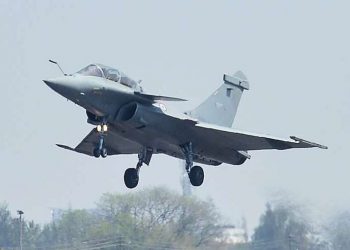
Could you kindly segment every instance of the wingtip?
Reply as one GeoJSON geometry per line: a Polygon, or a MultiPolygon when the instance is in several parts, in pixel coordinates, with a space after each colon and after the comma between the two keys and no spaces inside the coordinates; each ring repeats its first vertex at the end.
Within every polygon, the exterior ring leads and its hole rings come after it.
{"type": "Polygon", "coordinates": [[[178,101],[182,101],[187,102],[189,100],[186,99],[178,98],[177,97],[178,101]]]}
{"type": "Polygon", "coordinates": [[[309,145],[313,147],[317,147],[321,149],[328,149],[328,147],[327,146],[312,142],[299,138],[295,136],[290,136],[291,139],[295,141],[300,143],[304,143],[309,145]]]}
{"type": "Polygon", "coordinates": [[[74,151],[76,150],[68,146],[60,144],[56,144],[56,146],[57,146],[64,149],[74,151]]]}

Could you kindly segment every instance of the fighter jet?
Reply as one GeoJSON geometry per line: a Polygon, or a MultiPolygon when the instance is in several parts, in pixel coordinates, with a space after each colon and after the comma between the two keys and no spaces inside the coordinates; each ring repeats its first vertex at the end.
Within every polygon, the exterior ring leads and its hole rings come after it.
{"type": "MultiPolygon", "coordinates": [[[[292,136],[288,139],[282,139],[270,136],[240,131],[232,128],[233,123],[242,94],[245,90],[249,90],[249,83],[245,75],[240,70],[233,75],[223,74],[223,82],[219,88],[196,108],[186,112],[173,112],[162,102],[167,101],[185,101],[185,99],[151,94],[144,91],[139,81],[135,81],[120,70],[100,64],[91,64],[73,74],[65,74],[61,77],[50,79],[44,81],[49,87],[64,97],[85,109],[88,123],[97,126],[74,148],[65,145],[55,144],[59,147],[98,158],[123,154],[138,154],[138,161],[135,168],[129,168],[125,171],[124,178],[125,185],[129,188],[134,188],[138,185],[140,169],[143,164],[149,165],[153,154],[164,154],[185,160],[185,167],[192,185],[199,186],[203,183],[204,175],[202,167],[193,165],[196,163],[217,166],[223,163],[234,165],[240,165],[251,158],[249,151],[271,149],[283,150],[293,148],[309,148],[316,147],[324,149],[328,147],[292,136]]],[[[51,60],[49,61],[58,65],[57,62],[51,60]]]]}

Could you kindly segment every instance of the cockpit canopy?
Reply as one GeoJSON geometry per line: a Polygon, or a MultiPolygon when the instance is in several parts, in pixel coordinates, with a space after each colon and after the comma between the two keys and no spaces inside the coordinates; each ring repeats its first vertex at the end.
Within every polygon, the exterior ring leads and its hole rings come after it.
{"type": "Polygon", "coordinates": [[[100,64],[91,64],[86,67],[78,71],[77,74],[88,76],[94,76],[104,78],[115,82],[120,83],[131,88],[135,89],[139,88],[138,83],[130,78],[122,72],[116,69],[100,64]]]}

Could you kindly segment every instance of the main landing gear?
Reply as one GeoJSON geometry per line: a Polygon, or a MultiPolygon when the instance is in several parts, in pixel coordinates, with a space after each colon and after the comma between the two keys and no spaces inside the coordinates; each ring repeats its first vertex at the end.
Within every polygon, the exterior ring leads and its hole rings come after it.
{"type": "Polygon", "coordinates": [[[125,172],[124,177],[124,181],[126,186],[131,189],[136,187],[138,185],[139,179],[139,175],[140,169],[144,162],[147,165],[149,165],[153,152],[153,150],[148,148],[144,148],[138,155],[138,158],[139,160],[136,166],[136,168],[128,168],[125,172]]]}
{"type": "MultiPolygon", "coordinates": [[[[125,171],[124,178],[125,185],[130,189],[134,188],[138,185],[139,179],[139,175],[140,169],[143,164],[149,165],[153,153],[152,149],[144,148],[138,155],[139,160],[137,164],[136,168],[130,168],[125,171]]],[[[181,147],[183,152],[185,156],[186,164],[186,170],[188,174],[190,181],[193,186],[199,186],[203,183],[204,177],[204,173],[203,169],[199,166],[193,166],[193,160],[192,143],[187,143],[181,147]]]]}
{"type": "Polygon", "coordinates": [[[104,139],[107,133],[108,129],[108,127],[106,123],[104,123],[102,124],[97,126],[96,129],[99,135],[99,141],[97,145],[93,151],[93,155],[97,158],[98,158],[101,156],[104,158],[106,158],[108,154],[107,150],[104,145],[104,139]]]}
{"type": "MultiPolygon", "coordinates": [[[[141,152],[138,155],[138,162],[135,168],[129,168],[125,171],[124,176],[124,182],[126,186],[131,189],[137,187],[139,180],[139,173],[141,168],[143,164],[149,165],[153,152],[152,148],[143,148],[141,152]]],[[[199,166],[193,166],[193,158],[192,143],[188,143],[181,146],[181,148],[185,156],[186,168],[190,181],[193,186],[199,186],[203,183],[204,179],[204,173],[203,169],[199,166]]],[[[104,139],[106,135],[108,128],[106,124],[98,125],[96,129],[99,134],[99,142],[93,152],[94,156],[98,158],[98,157],[102,156],[104,159],[107,155],[107,150],[104,145],[104,139]]]]}
{"type": "Polygon", "coordinates": [[[199,186],[203,183],[204,179],[204,173],[203,169],[199,166],[193,166],[193,158],[192,143],[190,142],[181,147],[183,152],[185,156],[186,166],[186,170],[188,174],[190,181],[193,186],[199,186]]]}

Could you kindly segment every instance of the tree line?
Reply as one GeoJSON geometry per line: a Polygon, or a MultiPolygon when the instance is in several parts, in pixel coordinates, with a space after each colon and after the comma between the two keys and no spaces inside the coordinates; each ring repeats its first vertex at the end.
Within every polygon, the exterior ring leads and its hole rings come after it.
{"type": "MultiPolygon", "coordinates": [[[[266,205],[266,209],[261,216],[260,222],[252,234],[250,241],[238,244],[232,244],[225,240],[224,231],[224,220],[211,201],[203,201],[193,196],[187,197],[180,195],[165,188],[159,187],[126,194],[112,193],[103,194],[97,203],[95,209],[66,209],[59,217],[44,225],[40,225],[32,221],[23,221],[22,225],[23,233],[23,249],[112,249],[219,249],[246,250],[250,249],[265,250],[331,250],[341,250],[350,249],[350,212],[339,213],[325,227],[317,228],[308,220],[300,208],[285,202],[266,205]]],[[[19,219],[12,217],[7,205],[3,203],[0,207],[0,249],[18,249],[19,237],[19,219]]]]}

